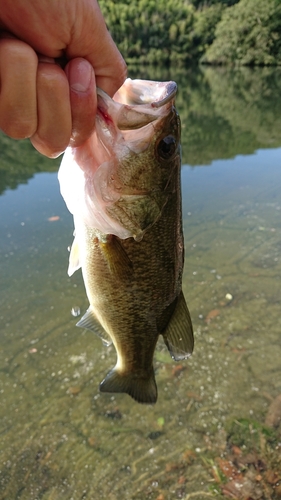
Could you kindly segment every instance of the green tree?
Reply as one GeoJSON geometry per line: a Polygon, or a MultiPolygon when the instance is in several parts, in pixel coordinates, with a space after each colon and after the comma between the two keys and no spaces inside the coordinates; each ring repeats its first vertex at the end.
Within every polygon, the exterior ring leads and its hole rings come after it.
{"type": "Polygon", "coordinates": [[[227,63],[246,65],[277,65],[281,64],[281,43],[280,39],[281,21],[281,4],[280,0],[240,0],[239,3],[224,10],[221,20],[217,26],[215,34],[215,41],[207,50],[201,61],[205,63],[220,64],[229,64],[227,63]]]}
{"type": "Polygon", "coordinates": [[[101,0],[100,5],[111,33],[125,59],[129,62],[133,61],[140,63],[168,63],[181,61],[185,62],[191,59],[192,55],[192,44],[191,29],[193,24],[195,8],[189,2],[181,0],[132,0],[129,2],[125,0],[119,2],[115,1],[101,0]]]}
{"type": "Polygon", "coordinates": [[[221,18],[224,8],[225,8],[222,2],[219,2],[208,7],[204,7],[201,9],[196,11],[194,16],[194,20],[192,32],[192,41],[193,53],[194,59],[198,60],[204,53],[209,46],[211,45],[215,38],[215,33],[216,27],[221,18]]]}
{"type": "Polygon", "coordinates": [[[240,1],[238,0],[190,0],[190,4],[191,2],[195,7],[197,9],[205,8],[215,4],[220,4],[225,6],[229,6],[233,5],[238,2],[240,1]]]}

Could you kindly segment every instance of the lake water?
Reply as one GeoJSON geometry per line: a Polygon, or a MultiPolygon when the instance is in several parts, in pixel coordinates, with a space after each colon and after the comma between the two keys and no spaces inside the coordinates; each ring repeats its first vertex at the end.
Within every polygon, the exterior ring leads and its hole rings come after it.
{"type": "Polygon", "coordinates": [[[80,272],[67,277],[68,247],[72,240],[73,222],[60,195],[56,172],[59,162],[42,158],[25,142],[16,142],[0,136],[0,372],[0,500],[122,500],[159,500],[221,498],[277,499],[281,497],[281,161],[281,97],[280,70],[229,71],[209,69],[158,75],[145,71],[135,76],[176,79],[179,85],[178,105],[182,119],[183,164],[182,187],[185,242],[185,265],[183,288],[193,321],[195,333],[195,349],[192,358],[179,364],[172,361],[162,341],[158,343],[155,359],[158,401],[155,406],[138,405],[127,395],[99,394],[98,385],[115,361],[114,347],[106,348],[94,334],[77,328],[75,313],[84,313],[88,305],[80,272]]]}

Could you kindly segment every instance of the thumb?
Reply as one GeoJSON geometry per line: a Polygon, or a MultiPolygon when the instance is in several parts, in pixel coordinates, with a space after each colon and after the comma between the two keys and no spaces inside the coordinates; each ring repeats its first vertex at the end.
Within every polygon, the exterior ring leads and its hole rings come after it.
{"type": "Polygon", "coordinates": [[[124,60],[116,46],[106,26],[104,19],[97,2],[91,2],[91,9],[85,9],[85,3],[89,6],[89,2],[79,2],[80,8],[84,8],[83,13],[76,15],[76,20],[73,26],[72,37],[66,49],[66,55],[69,60],[78,57],[82,57],[90,62],[94,69],[96,81],[96,85],[112,97],[114,94],[125,81],[127,73],[127,68],[124,60]]]}
{"type": "Polygon", "coordinates": [[[126,77],[126,65],[108,31],[97,0],[39,0],[13,0],[0,0],[1,7],[0,12],[0,34],[3,29],[7,30],[19,39],[26,42],[38,53],[49,58],[60,58],[66,56],[68,60],[80,57],[88,60],[94,69],[97,85],[112,97],[123,83],[126,77]]]}

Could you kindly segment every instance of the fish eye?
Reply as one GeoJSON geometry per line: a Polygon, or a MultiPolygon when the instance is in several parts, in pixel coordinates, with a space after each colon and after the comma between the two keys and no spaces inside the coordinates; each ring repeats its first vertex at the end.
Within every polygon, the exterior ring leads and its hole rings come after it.
{"type": "Polygon", "coordinates": [[[177,148],[177,142],[174,136],[170,135],[163,137],[158,143],[157,146],[157,151],[159,155],[162,159],[170,159],[174,154],[177,148]]]}

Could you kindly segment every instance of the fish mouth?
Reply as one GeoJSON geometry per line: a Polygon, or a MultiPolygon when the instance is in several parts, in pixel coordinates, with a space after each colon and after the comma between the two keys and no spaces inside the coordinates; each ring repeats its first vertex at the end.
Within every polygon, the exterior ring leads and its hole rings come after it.
{"type": "Polygon", "coordinates": [[[132,80],[128,78],[114,96],[114,100],[123,104],[142,106],[146,107],[149,106],[152,108],[159,108],[170,102],[171,100],[175,98],[177,91],[177,85],[174,81],[164,82],[154,82],[147,80],[142,80],[138,79],[132,80]]]}
{"type": "Polygon", "coordinates": [[[98,116],[109,129],[114,125],[121,131],[136,130],[144,127],[150,123],[166,116],[174,103],[177,90],[177,85],[174,81],[162,82],[155,82],[147,80],[132,80],[128,78],[112,99],[101,89],[97,88],[98,102],[98,116]]]}

